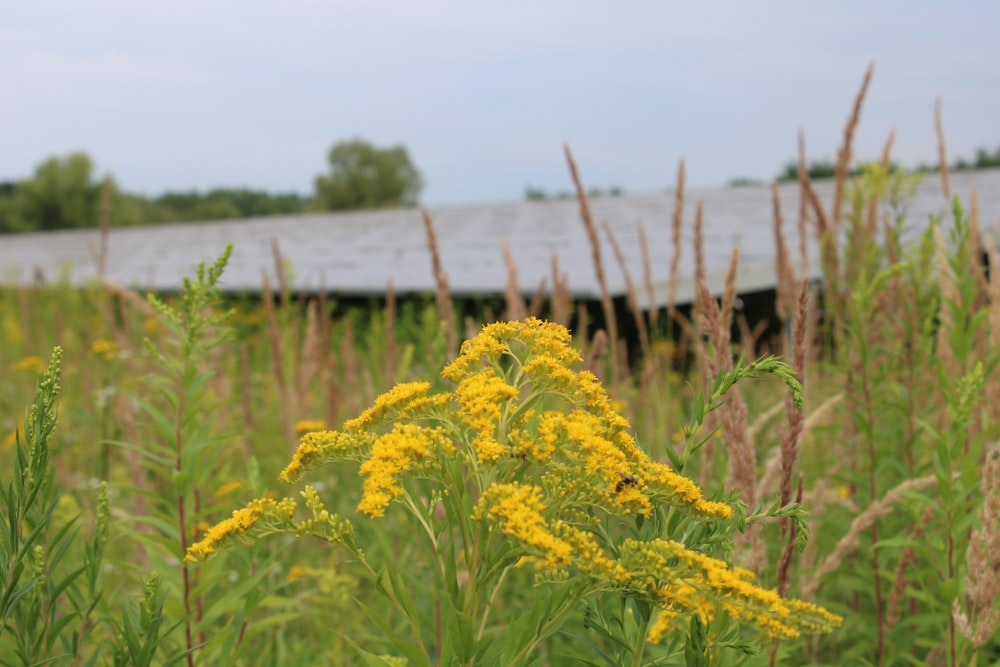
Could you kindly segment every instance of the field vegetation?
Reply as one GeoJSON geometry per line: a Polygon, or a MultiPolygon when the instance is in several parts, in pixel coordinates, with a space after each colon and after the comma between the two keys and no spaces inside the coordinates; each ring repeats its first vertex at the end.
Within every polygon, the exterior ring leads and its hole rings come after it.
{"type": "MultiPolygon", "coordinates": [[[[424,216],[440,290],[422,302],[397,303],[390,290],[384,308],[342,309],[327,295],[293,299],[279,279],[258,298],[218,292],[228,255],[196,268],[179,294],[146,297],[115,285],[29,285],[0,292],[0,411],[4,472],[0,479],[0,664],[135,665],[992,665],[1000,661],[1000,446],[996,445],[1000,400],[1000,279],[996,246],[980,229],[975,200],[942,199],[940,217],[908,222],[905,207],[916,178],[890,167],[891,137],[879,161],[860,165],[850,151],[870,71],[845,128],[832,202],[816,197],[800,149],[797,217],[774,198],[778,335],[767,339],[735,313],[737,253],[721,298],[713,298],[705,283],[700,214],[688,234],[683,218],[683,163],[675,193],[673,283],[682,252],[694,253],[700,287],[692,311],[644,306],[652,296],[650,266],[624,266],[637,339],[623,340],[607,290],[598,309],[572,302],[556,274],[550,294],[529,303],[512,287],[500,317],[458,318],[436,250],[432,218],[424,216]],[[823,289],[802,280],[806,236],[820,241],[823,289]]],[[[601,239],[571,154],[566,150],[599,279],[615,268],[615,239],[601,239]]]]}

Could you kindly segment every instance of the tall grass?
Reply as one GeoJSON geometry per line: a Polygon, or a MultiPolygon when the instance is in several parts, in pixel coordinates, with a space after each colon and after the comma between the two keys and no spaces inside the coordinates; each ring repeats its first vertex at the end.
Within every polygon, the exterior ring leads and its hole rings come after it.
{"type": "MultiPolygon", "coordinates": [[[[636,588],[603,585],[590,573],[511,567],[519,557],[545,559],[513,534],[496,483],[549,483],[551,472],[512,455],[499,468],[477,467],[475,455],[441,460],[439,487],[420,477],[377,521],[356,513],[370,477],[347,464],[315,470],[305,518],[281,519],[279,476],[298,446],[342,428],[398,383],[429,382],[428,395],[462,394],[457,383],[438,374],[490,317],[486,312],[459,322],[440,255],[432,267],[439,288],[432,299],[397,302],[391,291],[384,308],[343,310],[327,296],[296,301],[289,293],[276,245],[276,290],[266,280],[261,299],[220,295],[214,285],[225,261],[198,269],[182,294],[150,300],[114,285],[97,284],[81,289],[39,283],[0,292],[0,415],[4,432],[0,538],[0,664],[134,664],[463,664],[843,664],[988,665],[1000,660],[998,584],[997,377],[1000,293],[994,242],[981,234],[974,201],[945,200],[933,221],[908,221],[905,209],[916,179],[889,169],[892,137],[878,160],[851,177],[852,142],[872,72],[868,70],[845,127],[832,202],[822,202],[807,176],[801,138],[797,244],[787,238],[785,203],[773,192],[777,304],[784,332],[759,344],[781,351],[803,390],[801,406],[780,382],[744,378],[760,363],[749,323],[734,321],[736,254],[722,299],[713,299],[704,286],[703,211],[684,221],[684,162],[679,165],[667,309],[646,309],[654,266],[625,266],[617,240],[595,226],[577,168],[566,148],[598,277],[610,251],[630,284],[627,306],[639,333],[631,352],[616,331],[614,304],[602,297],[603,328],[592,330],[587,305],[573,304],[555,258],[547,298],[525,299],[508,285],[506,314],[514,320],[541,313],[557,323],[577,323],[570,346],[607,391],[609,411],[628,421],[637,453],[698,482],[707,496],[729,502],[736,520],[723,529],[675,519],[664,504],[639,520],[543,495],[543,521],[553,521],[557,505],[597,536],[613,559],[627,558],[626,539],[673,539],[698,554],[751,568],[761,586],[828,607],[845,619],[842,628],[813,639],[775,642],[724,612],[681,614],[655,647],[647,642],[658,604],[636,588]],[[319,533],[322,541],[273,536],[196,565],[183,560],[186,551],[247,503],[273,511],[266,532],[319,533]],[[696,257],[699,298],[688,318],[674,304],[682,253],[696,257]],[[820,242],[823,290],[802,282],[807,234],[820,242]],[[559,615],[562,626],[541,627],[545,614],[559,615]],[[343,549],[345,525],[350,518],[352,551],[343,549]],[[909,242],[913,223],[926,230],[909,242]]],[[[638,467],[613,471],[590,489],[606,500],[652,487],[638,467]]],[[[667,558],[675,578],[660,589],[675,596],[694,573],[678,551],[667,558]]],[[[511,356],[495,366],[501,378],[531,395],[508,374],[526,360],[513,342],[511,356]]],[[[566,483],[583,484],[593,472],[566,465],[566,483]]],[[[496,432],[513,441],[527,437],[510,423],[496,432]]],[[[505,253],[511,286],[517,273],[515,248],[505,253]]],[[[432,219],[424,216],[429,246],[436,245],[432,219]]],[[[475,437],[460,429],[451,436],[468,446],[475,437]]],[[[937,110],[939,144],[944,151],[943,119],[937,110]]]]}

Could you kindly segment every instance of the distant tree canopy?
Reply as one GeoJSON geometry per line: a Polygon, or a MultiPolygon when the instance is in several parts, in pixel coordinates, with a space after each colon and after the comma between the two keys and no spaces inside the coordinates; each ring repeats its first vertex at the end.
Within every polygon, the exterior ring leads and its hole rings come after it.
{"type": "MultiPolygon", "coordinates": [[[[530,185],[525,187],[524,196],[524,201],[536,201],[573,199],[577,196],[575,192],[565,191],[561,191],[553,193],[549,193],[542,188],[530,185]]],[[[599,187],[592,187],[587,192],[588,198],[597,198],[607,196],[617,197],[624,194],[623,188],[614,185],[605,190],[599,187]]]]}
{"type": "Polygon", "coordinates": [[[343,210],[415,205],[423,186],[422,176],[411,160],[406,148],[402,146],[379,148],[360,138],[336,144],[329,152],[330,173],[318,176],[315,181],[316,203],[322,210],[343,210]]]}
{"type": "Polygon", "coordinates": [[[423,183],[421,175],[410,159],[405,147],[378,148],[360,139],[337,143],[329,152],[331,171],[317,178],[315,195],[311,197],[294,193],[272,193],[244,188],[218,188],[207,191],[169,192],[153,197],[122,192],[109,176],[99,177],[89,156],[81,152],[49,158],[37,166],[32,177],[19,181],[0,182],[0,233],[48,230],[99,226],[101,217],[103,192],[107,181],[109,222],[113,226],[226,219],[295,214],[313,210],[342,210],[416,204],[423,183]]]}
{"type": "Polygon", "coordinates": [[[734,177],[727,182],[727,187],[744,187],[759,186],[763,185],[763,180],[747,177],[734,177]]]}
{"type": "Polygon", "coordinates": [[[17,216],[26,221],[35,220],[39,230],[86,227],[92,225],[99,211],[100,185],[92,180],[93,164],[89,157],[82,153],[74,153],[62,158],[53,157],[45,161],[36,168],[33,179],[24,182],[17,187],[15,195],[17,216]]]}
{"type": "Polygon", "coordinates": [[[168,192],[151,200],[147,222],[179,222],[203,220],[260,217],[266,216],[296,214],[305,211],[310,199],[295,193],[279,193],[275,194],[249,189],[233,189],[217,188],[203,194],[196,191],[184,192],[168,192]]]}
{"type": "MultiPolygon", "coordinates": [[[[978,149],[973,160],[962,158],[957,159],[953,164],[949,165],[949,171],[965,171],[1000,167],[1000,145],[996,150],[991,153],[987,148],[982,147],[978,149]]],[[[827,179],[835,177],[835,163],[829,160],[814,160],[807,165],[806,172],[811,180],[827,179]]],[[[796,161],[789,161],[776,178],[780,182],[798,180],[798,165],[796,161]]],[[[920,164],[915,167],[913,171],[922,172],[936,172],[940,170],[940,164],[920,164]]],[[[850,175],[859,175],[859,169],[851,168],[850,175]]],[[[900,167],[895,163],[891,163],[890,169],[896,169],[900,167]]],[[[732,179],[736,181],[746,179],[732,179]]]]}
{"type": "MultiPolygon", "coordinates": [[[[122,191],[111,177],[96,175],[92,159],[83,152],[48,158],[37,166],[32,177],[19,181],[0,182],[0,233],[95,227],[100,224],[106,187],[109,223],[114,226],[296,214],[311,210],[337,210],[414,205],[423,186],[422,176],[412,162],[405,147],[378,148],[360,138],[336,144],[329,152],[330,172],[317,177],[315,195],[311,197],[294,193],[273,193],[243,188],[218,188],[205,192],[169,192],[152,198],[122,191]]],[[[972,160],[959,159],[949,168],[955,171],[1000,167],[1000,149],[1000,145],[993,151],[980,147],[972,160]]],[[[538,200],[572,198],[574,194],[568,191],[549,193],[541,188],[528,186],[523,194],[526,200],[538,200]]],[[[812,161],[806,170],[812,180],[834,176],[834,164],[828,160],[812,161]]],[[[606,189],[592,188],[587,194],[592,197],[622,195],[622,188],[614,186],[606,189]]],[[[797,180],[797,164],[791,161],[779,175],[779,180],[797,180]]],[[[916,171],[938,171],[939,165],[918,165],[916,171]]],[[[732,185],[752,184],[751,179],[733,179],[732,185]]]]}
{"type": "Polygon", "coordinates": [[[141,218],[140,207],[133,198],[121,192],[110,177],[96,178],[91,159],[84,153],[77,152],[63,157],[49,158],[36,167],[33,177],[24,181],[4,183],[0,190],[0,232],[25,231],[43,231],[59,229],[91,227],[100,223],[103,188],[108,187],[108,214],[110,224],[121,226],[138,223],[141,218]]]}
{"type": "MultiPolygon", "coordinates": [[[[970,162],[960,157],[951,168],[952,171],[960,171],[993,168],[1000,167],[1000,145],[991,153],[986,147],[980,147],[976,152],[975,159],[970,162]]],[[[917,170],[924,171],[939,171],[938,165],[920,165],[917,170]]]]}
{"type": "MultiPolygon", "coordinates": [[[[817,180],[833,178],[835,175],[835,163],[827,160],[811,161],[806,168],[806,172],[811,180],[817,180]]],[[[776,178],[780,182],[798,180],[798,163],[795,161],[789,161],[776,178]]]]}

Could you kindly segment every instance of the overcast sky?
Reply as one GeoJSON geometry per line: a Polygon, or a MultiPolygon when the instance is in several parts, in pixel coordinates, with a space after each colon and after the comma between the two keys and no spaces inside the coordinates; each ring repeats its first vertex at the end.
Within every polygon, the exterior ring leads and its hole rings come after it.
{"type": "Polygon", "coordinates": [[[905,165],[934,161],[933,101],[941,96],[950,157],[971,156],[978,146],[1000,147],[1000,2],[989,0],[946,3],[921,1],[591,2],[307,1],[220,1],[0,0],[0,180],[25,178],[44,157],[83,149],[126,190],[144,193],[225,186],[310,193],[332,143],[359,136],[380,145],[405,144],[427,183],[421,201],[431,205],[520,199],[529,184],[551,191],[570,189],[561,144],[570,143],[587,186],[620,186],[630,193],[658,190],[673,185],[678,158],[686,158],[689,185],[716,185],[738,176],[769,179],[795,154],[797,130],[805,129],[810,157],[832,159],[864,70],[872,60],[877,66],[856,139],[856,158],[875,159],[891,127],[897,130],[895,158],[905,165]]]}

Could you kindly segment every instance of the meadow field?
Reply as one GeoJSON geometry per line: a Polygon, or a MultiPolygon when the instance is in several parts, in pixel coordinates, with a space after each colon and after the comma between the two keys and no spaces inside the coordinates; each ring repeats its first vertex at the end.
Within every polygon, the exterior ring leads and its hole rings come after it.
{"type": "MultiPolygon", "coordinates": [[[[649,267],[628,267],[635,340],[623,339],[609,295],[589,311],[558,290],[530,304],[510,290],[502,314],[460,317],[445,287],[424,300],[346,308],[324,295],[296,298],[281,283],[252,297],[220,293],[227,256],[193,271],[182,293],[147,297],[115,285],[30,285],[0,291],[0,454],[5,460],[0,486],[0,664],[133,665],[991,665],[1000,663],[1000,446],[996,445],[1000,400],[1000,279],[994,242],[981,232],[974,202],[941,201],[941,214],[918,239],[903,239],[906,201],[916,178],[890,168],[889,154],[849,176],[856,109],[846,129],[833,202],[819,201],[800,163],[802,203],[796,223],[774,216],[779,334],[765,339],[734,315],[735,279],[716,300],[703,285],[688,317],[675,308],[643,309],[649,267]],[[823,288],[800,281],[796,234],[816,237],[822,249],[823,288]]],[[[613,267],[614,249],[599,240],[580,185],[581,218],[606,266],[613,267]]],[[[675,254],[691,252],[704,279],[698,222],[692,248],[682,248],[678,214],[675,254]]]]}

